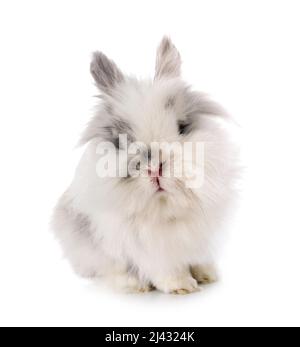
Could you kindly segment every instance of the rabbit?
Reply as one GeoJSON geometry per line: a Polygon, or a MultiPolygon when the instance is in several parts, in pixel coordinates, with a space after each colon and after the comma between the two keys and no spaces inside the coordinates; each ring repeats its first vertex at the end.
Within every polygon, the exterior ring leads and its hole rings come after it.
{"type": "Polygon", "coordinates": [[[101,52],[94,52],[90,70],[100,94],[94,117],[88,124],[81,137],[80,144],[86,147],[72,183],[60,199],[54,211],[52,222],[53,230],[74,270],[79,275],[88,278],[102,277],[122,290],[132,292],[146,292],[153,289],[170,294],[186,294],[199,291],[202,285],[217,281],[216,259],[225,219],[233,205],[237,172],[237,149],[223,123],[228,119],[227,113],[217,104],[204,94],[193,90],[181,77],[181,56],[169,37],[164,37],[157,50],[155,77],[146,81],[124,75],[114,62],[101,52]],[[155,155],[151,148],[153,143],[176,143],[180,146],[169,156],[160,148],[155,155]],[[196,162],[193,175],[166,175],[167,167],[176,166],[188,166],[188,173],[196,162]],[[196,156],[184,156],[178,149],[188,143],[194,145],[200,142],[202,150],[196,156]],[[118,172],[114,175],[107,174],[107,166],[98,163],[104,158],[112,162],[117,159],[118,172]],[[135,143],[142,144],[134,155],[127,148],[135,143]],[[191,184],[191,177],[199,177],[202,184],[191,184]],[[106,158],[103,153],[103,144],[107,144],[106,158]]]}

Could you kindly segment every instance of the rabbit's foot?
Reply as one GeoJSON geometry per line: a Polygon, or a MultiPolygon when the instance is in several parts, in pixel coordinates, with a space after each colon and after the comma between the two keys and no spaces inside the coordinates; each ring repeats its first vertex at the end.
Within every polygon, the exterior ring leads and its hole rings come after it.
{"type": "Polygon", "coordinates": [[[197,265],[191,267],[191,271],[192,275],[194,278],[200,284],[208,284],[216,282],[218,279],[217,273],[215,267],[212,265],[197,265]]]}
{"type": "Polygon", "coordinates": [[[127,293],[144,293],[153,290],[153,288],[150,283],[142,281],[137,277],[131,274],[127,273],[121,273],[123,274],[118,274],[112,277],[113,286],[127,293]]]}
{"type": "Polygon", "coordinates": [[[197,281],[190,275],[184,275],[186,276],[176,277],[171,277],[166,279],[162,281],[158,281],[156,284],[157,289],[158,289],[164,292],[164,293],[175,294],[183,295],[193,293],[201,290],[201,289],[198,285],[197,281]]]}

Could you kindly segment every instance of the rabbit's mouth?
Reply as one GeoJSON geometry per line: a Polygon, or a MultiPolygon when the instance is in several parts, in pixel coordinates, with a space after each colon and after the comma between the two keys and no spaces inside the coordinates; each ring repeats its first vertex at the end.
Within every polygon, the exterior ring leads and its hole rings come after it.
{"type": "Polygon", "coordinates": [[[161,182],[161,181],[159,177],[153,177],[152,179],[151,177],[151,182],[152,182],[156,189],[156,191],[157,193],[162,192],[163,192],[166,190],[162,187],[161,182]]]}

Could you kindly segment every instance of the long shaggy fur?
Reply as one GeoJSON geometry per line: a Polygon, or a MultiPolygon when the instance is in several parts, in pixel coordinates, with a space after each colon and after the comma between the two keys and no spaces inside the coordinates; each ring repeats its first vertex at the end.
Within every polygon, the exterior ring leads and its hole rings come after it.
{"type": "Polygon", "coordinates": [[[124,76],[117,66],[102,53],[95,53],[91,66],[91,72],[102,95],[96,114],[89,124],[82,137],[81,144],[87,144],[87,148],[78,167],[72,184],[59,201],[53,216],[53,227],[66,255],[77,273],[86,277],[101,276],[111,279],[114,283],[127,289],[144,291],[154,287],[167,293],[189,293],[197,290],[200,282],[215,281],[214,258],[215,246],[224,219],[233,200],[236,171],[236,152],[225,131],[219,124],[219,119],[224,116],[223,110],[204,95],[193,91],[180,78],[181,59],[177,50],[169,38],[164,38],[158,49],[156,71],[154,81],[140,80],[124,76]],[[161,177],[165,192],[158,195],[150,179],[146,177],[99,178],[96,167],[99,156],[96,149],[100,142],[109,141],[117,147],[120,158],[123,154],[118,141],[118,134],[128,134],[129,142],[140,141],[148,145],[152,142],[205,142],[204,171],[204,183],[199,189],[186,188],[187,177],[177,178],[161,177]]]}

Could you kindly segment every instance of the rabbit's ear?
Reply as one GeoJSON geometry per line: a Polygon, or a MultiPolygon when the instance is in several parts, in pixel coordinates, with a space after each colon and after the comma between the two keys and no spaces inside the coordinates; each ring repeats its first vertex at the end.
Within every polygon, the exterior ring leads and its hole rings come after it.
{"type": "Polygon", "coordinates": [[[99,89],[108,94],[116,85],[124,80],[124,76],[120,70],[114,62],[106,57],[107,56],[100,52],[95,52],[90,66],[90,70],[93,77],[99,89]]]}
{"type": "Polygon", "coordinates": [[[157,53],[156,64],[156,68],[155,79],[166,78],[173,78],[180,77],[181,71],[181,59],[180,54],[177,49],[172,42],[170,38],[164,37],[158,48],[157,53]]]}

